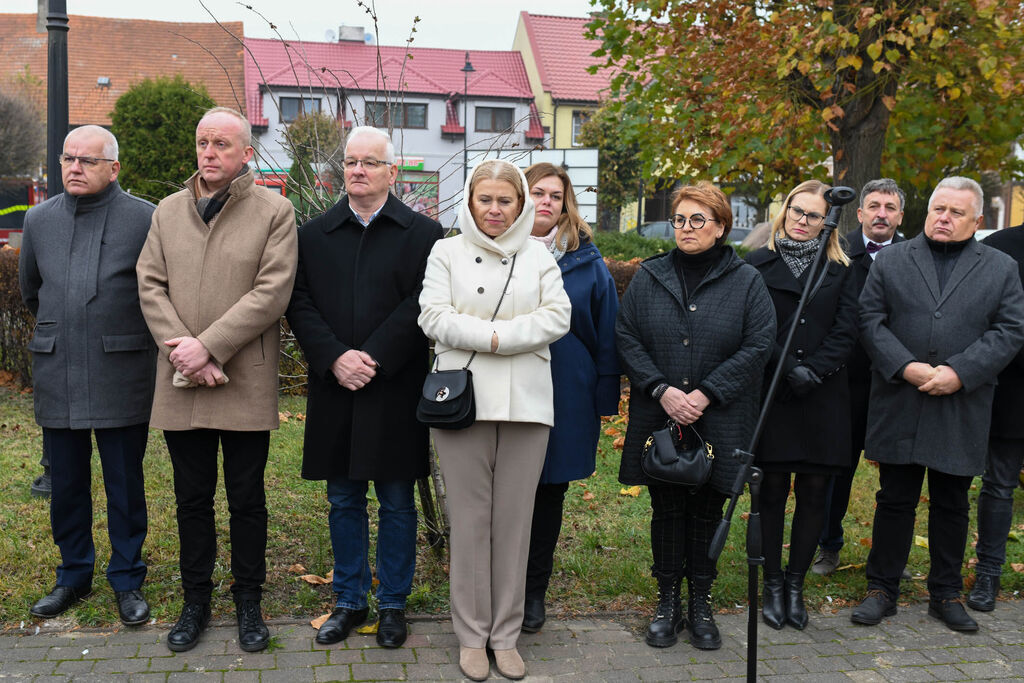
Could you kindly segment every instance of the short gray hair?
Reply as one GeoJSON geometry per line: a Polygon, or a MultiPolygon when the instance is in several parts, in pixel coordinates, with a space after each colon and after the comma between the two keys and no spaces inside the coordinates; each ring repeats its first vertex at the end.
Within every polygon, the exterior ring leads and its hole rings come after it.
{"type": "Polygon", "coordinates": [[[109,130],[101,126],[89,124],[77,127],[73,129],[66,135],[62,149],[67,146],[67,142],[72,138],[80,135],[85,136],[98,137],[103,140],[103,144],[102,153],[106,159],[118,161],[119,147],[116,138],[109,130]]]}
{"type": "Polygon", "coordinates": [[[361,136],[373,136],[385,142],[386,148],[384,161],[393,164],[396,162],[396,157],[394,144],[390,136],[380,129],[370,126],[356,126],[351,129],[346,139],[344,153],[347,157],[347,151],[349,143],[354,139],[361,136]]]}
{"type": "Polygon", "coordinates": [[[205,111],[199,122],[199,123],[211,116],[217,114],[226,114],[238,119],[241,125],[243,146],[248,147],[252,146],[252,131],[250,122],[239,111],[226,107],[218,106],[205,111]]]}
{"type": "Polygon", "coordinates": [[[984,202],[984,193],[982,188],[979,183],[972,179],[959,176],[951,176],[943,179],[937,184],[930,197],[928,203],[928,208],[930,212],[936,193],[943,188],[960,191],[971,191],[975,196],[975,213],[974,218],[981,216],[983,212],[984,202]]]}
{"type": "Polygon", "coordinates": [[[864,209],[864,201],[868,194],[875,193],[879,193],[895,195],[899,198],[901,212],[905,207],[905,193],[898,185],[895,180],[888,178],[881,178],[869,181],[862,187],[860,198],[860,208],[864,209]]]}

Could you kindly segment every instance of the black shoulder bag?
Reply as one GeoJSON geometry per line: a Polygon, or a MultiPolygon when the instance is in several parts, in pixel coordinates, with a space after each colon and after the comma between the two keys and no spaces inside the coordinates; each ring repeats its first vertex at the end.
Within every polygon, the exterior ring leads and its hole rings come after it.
{"type": "MultiPolygon", "coordinates": [[[[426,376],[416,412],[416,417],[422,423],[432,428],[454,430],[463,429],[472,425],[475,420],[475,403],[472,376],[469,366],[478,352],[474,351],[462,369],[440,371],[436,369],[437,361],[435,357],[435,369],[426,376]]],[[[513,255],[509,273],[493,315],[489,321],[494,321],[502,303],[511,279],[517,256],[513,255]]]]}

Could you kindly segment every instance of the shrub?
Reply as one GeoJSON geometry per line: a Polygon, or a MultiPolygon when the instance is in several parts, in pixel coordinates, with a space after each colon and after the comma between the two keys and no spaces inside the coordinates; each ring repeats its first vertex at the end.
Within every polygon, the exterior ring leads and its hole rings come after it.
{"type": "Polygon", "coordinates": [[[33,332],[34,318],[22,301],[18,279],[18,266],[19,250],[5,246],[0,251],[0,368],[13,374],[15,380],[26,386],[31,382],[31,357],[26,348],[33,332]]]}
{"type": "Polygon", "coordinates": [[[594,237],[594,243],[604,257],[621,261],[628,261],[635,258],[644,259],[673,249],[675,245],[671,240],[650,239],[639,236],[634,229],[627,232],[595,232],[594,237]]]}

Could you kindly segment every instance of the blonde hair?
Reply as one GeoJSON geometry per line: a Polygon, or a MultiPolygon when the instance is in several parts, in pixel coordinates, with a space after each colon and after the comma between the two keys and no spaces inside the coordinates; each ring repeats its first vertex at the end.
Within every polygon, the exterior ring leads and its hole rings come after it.
{"type": "MultiPolygon", "coordinates": [[[[770,250],[775,251],[775,240],[779,237],[785,237],[785,223],[789,207],[794,196],[803,193],[808,193],[823,197],[831,186],[817,180],[808,180],[798,185],[788,194],[781,210],[773,220],[767,246],[770,250]]],[[[826,254],[829,261],[848,266],[850,262],[844,251],[838,230],[832,230],[826,250],[826,254]]]]}
{"type": "Polygon", "coordinates": [[[555,237],[555,244],[560,245],[564,239],[566,246],[566,251],[573,251],[579,248],[581,239],[592,240],[593,234],[591,227],[580,215],[574,189],[567,173],[564,168],[547,162],[542,162],[531,165],[524,171],[528,185],[532,188],[534,184],[547,177],[556,177],[561,181],[563,188],[563,201],[561,213],[557,220],[557,229],[555,237]]]}
{"type": "Polygon", "coordinates": [[[472,200],[476,185],[482,180],[488,180],[505,181],[512,185],[517,194],[519,202],[519,213],[521,213],[525,202],[525,188],[523,187],[521,171],[511,163],[501,160],[489,160],[480,164],[474,169],[470,178],[469,189],[469,200],[472,200]]]}

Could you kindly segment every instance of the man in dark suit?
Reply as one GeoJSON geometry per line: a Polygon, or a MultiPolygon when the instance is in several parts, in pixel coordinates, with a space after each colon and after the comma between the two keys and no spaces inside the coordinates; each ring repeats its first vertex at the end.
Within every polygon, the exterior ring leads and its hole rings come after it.
{"type": "Polygon", "coordinates": [[[368,482],[372,479],[379,509],[376,573],[379,622],[376,641],[383,647],[400,647],[406,639],[405,604],[411,590],[416,554],[417,517],[414,502],[414,481],[429,474],[427,428],[415,419],[415,409],[429,365],[427,341],[417,324],[419,301],[428,254],[443,232],[439,223],[411,210],[389,191],[397,177],[395,149],[386,133],[371,127],[356,127],[348,134],[343,161],[346,195],[326,213],[300,226],[298,271],[287,317],[309,364],[309,388],[302,474],[305,479],[326,480],[330,506],[329,523],[334,559],[333,589],[337,596],[335,609],[315,637],[320,645],[339,642],[368,617],[367,595],[371,585],[367,505],[368,482]]]}
{"type": "MultiPolygon", "coordinates": [[[[819,543],[820,549],[812,569],[818,575],[829,575],[839,566],[839,553],[844,544],[843,521],[848,506],[854,475],[864,448],[870,384],[870,361],[862,344],[858,342],[847,363],[851,414],[851,445],[849,470],[833,477],[826,505],[826,514],[819,543]]],[[[861,229],[846,235],[847,245],[846,252],[850,259],[858,297],[862,291],[872,264],[879,251],[890,244],[901,242],[904,238],[895,232],[902,222],[906,195],[891,178],[870,180],[862,189],[857,214],[861,229]]]]}
{"type": "Polygon", "coordinates": [[[28,349],[32,352],[35,418],[43,430],[43,448],[52,470],[51,523],[54,540],[62,553],[54,589],[30,608],[33,617],[53,618],[90,593],[96,556],[92,538],[91,460],[93,432],[99,449],[107,498],[108,529],[112,551],[106,574],[117,600],[120,619],[128,626],[146,622],[150,610],[140,590],[147,571],[140,551],[148,530],[142,466],[153,394],[156,348],[147,331],[138,300],[135,265],[149,229],[154,205],[123,192],[116,179],[120,168],[116,138],[104,128],[90,125],[75,129],[66,137],[60,161],[64,192],[31,209],[26,215],[19,273],[22,297],[37,321],[28,349]]]}
{"type": "Polygon", "coordinates": [[[1017,263],[1007,255],[975,241],[974,234],[982,222],[983,192],[974,180],[952,176],[939,182],[929,201],[924,231],[913,239],[881,251],[872,267],[860,299],[862,340],[873,362],[866,451],[879,465],[880,488],[877,494],[871,550],[867,562],[868,595],[850,616],[854,623],[872,625],[896,613],[900,574],[906,562],[913,538],[916,509],[926,474],[929,488],[929,613],[956,631],[976,631],[979,625],[966,613],[961,599],[963,558],[968,531],[968,491],[974,476],[983,473],[996,377],[1024,345],[1024,297],[1017,263]]]}
{"type": "MultiPolygon", "coordinates": [[[[1005,560],[1007,539],[1012,520],[1014,495],[1024,458],[1024,422],[1021,418],[1020,408],[1024,403],[1024,351],[1023,349],[999,375],[993,403],[992,420],[983,484],[978,500],[978,529],[976,582],[967,599],[968,606],[979,611],[993,611],[999,590],[1001,571],[1005,560]]],[[[1024,225],[995,232],[985,240],[985,244],[1001,251],[1015,259],[1024,280],[1024,225]]]]}

